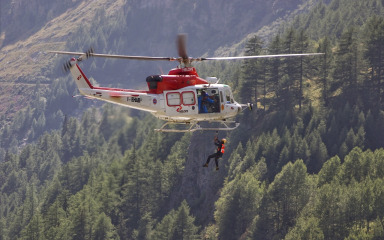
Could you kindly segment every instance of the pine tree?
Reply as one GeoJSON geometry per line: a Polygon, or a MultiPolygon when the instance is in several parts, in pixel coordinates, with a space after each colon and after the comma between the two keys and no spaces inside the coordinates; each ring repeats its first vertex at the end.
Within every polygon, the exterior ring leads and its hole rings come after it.
{"type": "Polygon", "coordinates": [[[297,217],[308,202],[311,195],[313,181],[310,182],[307,174],[307,170],[302,160],[298,160],[292,164],[291,162],[284,166],[281,172],[276,175],[275,179],[268,187],[267,193],[263,197],[260,207],[260,217],[252,230],[253,238],[269,239],[282,238],[287,234],[289,229],[295,225],[297,217]]]}
{"type": "Polygon", "coordinates": [[[5,240],[7,235],[5,223],[5,221],[2,217],[0,220],[0,240],[5,240]]]}
{"type": "MultiPolygon", "coordinates": [[[[281,60],[278,58],[274,58],[269,60],[267,66],[268,66],[267,75],[268,82],[270,83],[270,90],[274,95],[275,96],[273,104],[279,107],[280,109],[280,100],[281,96],[280,92],[282,91],[281,88],[282,64],[281,60]]],[[[282,45],[281,39],[279,35],[276,35],[272,40],[268,47],[268,50],[269,54],[279,54],[281,53],[282,45]]]]}
{"type": "Polygon", "coordinates": [[[260,182],[259,178],[262,178],[263,164],[262,164],[251,167],[244,173],[240,174],[234,179],[226,184],[223,189],[220,197],[216,203],[215,219],[218,227],[219,237],[221,239],[237,239],[246,232],[246,230],[256,215],[264,192],[264,185],[260,182]]]}
{"type": "MultiPolygon", "coordinates": [[[[284,109],[288,110],[292,108],[296,104],[296,100],[295,95],[299,95],[300,100],[301,102],[302,92],[298,92],[300,88],[296,88],[295,86],[298,81],[300,77],[300,58],[292,57],[288,57],[283,60],[285,64],[284,65],[284,76],[281,80],[281,99],[284,109]]],[[[283,42],[282,46],[283,48],[283,52],[288,54],[292,54],[297,52],[297,32],[292,28],[288,29],[283,37],[283,42]]]]}
{"type": "Polygon", "coordinates": [[[320,68],[319,71],[321,81],[322,89],[322,102],[323,100],[325,106],[328,106],[329,101],[329,89],[331,78],[330,80],[330,75],[332,67],[332,58],[333,60],[331,41],[326,36],[324,39],[320,41],[319,45],[318,52],[323,53],[324,53],[323,57],[319,57],[318,60],[320,68]]]}
{"type": "MultiPolygon", "coordinates": [[[[304,61],[303,56],[300,57],[299,70],[299,85],[298,92],[296,98],[298,99],[299,103],[299,110],[301,110],[302,106],[302,102],[304,98],[303,93],[303,82],[305,77],[308,77],[308,74],[306,70],[307,68],[304,63],[304,61]]],[[[303,53],[307,52],[308,46],[308,37],[306,33],[302,30],[298,33],[297,42],[298,45],[297,47],[299,53],[303,53]]]]}
{"type": "Polygon", "coordinates": [[[113,129],[112,124],[110,120],[112,113],[110,109],[111,108],[105,107],[104,108],[102,119],[99,127],[100,131],[104,137],[104,139],[108,140],[111,137],[113,129]]]}
{"type": "Polygon", "coordinates": [[[333,83],[332,90],[334,91],[341,87],[343,92],[345,93],[348,101],[352,103],[356,102],[357,96],[357,89],[359,82],[360,71],[359,69],[361,61],[360,60],[360,53],[359,46],[357,40],[357,32],[354,28],[350,28],[343,33],[339,41],[338,50],[336,55],[335,64],[335,69],[333,73],[334,82],[333,83]]]}
{"type": "MultiPolygon", "coordinates": [[[[264,67],[262,66],[263,60],[251,59],[249,60],[244,60],[242,67],[242,81],[241,85],[240,94],[243,102],[253,102],[257,108],[257,105],[260,90],[259,89],[260,82],[264,79],[264,67]]],[[[256,55],[260,55],[262,51],[262,47],[263,43],[260,37],[255,35],[248,41],[245,47],[245,55],[248,56],[256,55]]]]}
{"type": "Polygon", "coordinates": [[[244,151],[241,143],[239,143],[237,147],[231,154],[231,155],[228,160],[229,164],[228,176],[228,180],[234,180],[232,179],[236,176],[235,175],[239,174],[240,168],[239,166],[243,158],[241,157],[244,155],[244,151]]]}
{"type": "Polygon", "coordinates": [[[94,197],[92,192],[92,188],[87,184],[82,190],[74,195],[70,200],[69,206],[68,217],[72,224],[71,232],[72,232],[74,240],[81,239],[92,239],[94,229],[99,209],[98,203],[94,197]]]}
{"type": "Polygon", "coordinates": [[[144,189],[142,188],[145,176],[143,174],[143,166],[136,153],[135,146],[130,151],[126,158],[127,163],[126,170],[128,171],[126,183],[122,187],[122,202],[119,207],[123,213],[125,220],[126,228],[131,232],[138,227],[138,222],[140,219],[142,214],[142,209],[143,193],[144,189]]]}
{"type": "Polygon", "coordinates": [[[340,168],[341,162],[339,157],[337,156],[335,156],[328,160],[324,163],[322,168],[318,174],[318,186],[320,187],[323,185],[328,183],[329,184],[333,181],[338,174],[340,170],[340,168]]]}
{"type": "Polygon", "coordinates": [[[177,240],[181,239],[188,240],[199,239],[197,234],[199,228],[194,224],[195,218],[190,215],[190,209],[185,199],[177,210],[171,210],[159,223],[154,230],[152,237],[154,239],[164,240],[167,239],[177,240]]]}
{"type": "Polygon", "coordinates": [[[198,227],[196,227],[194,223],[195,219],[193,216],[190,216],[190,209],[186,201],[184,200],[181,204],[181,205],[176,212],[175,215],[174,229],[173,234],[172,234],[170,239],[176,240],[181,239],[187,239],[185,240],[192,239],[197,239],[197,235],[198,227]]]}
{"type": "Polygon", "coordinates": [[[41,221],[41,217],[39,214],[35,214],[29,223],[24,229],[21,234],[24,239],[36,240],[44,238],[43,237],[43,226],[41,221]]]}
{"type": "Polygon", "coordinates": [[[357,147],[356,146],[349,154],[345,156],[344,161],[344,162],[340,171],[340,180],[345,183],[348,184],[354,180],[358,181],[362,181],[362,172],[360,159],[362,154],[362,150],[357,147]]]}
{"type": "Polygon", "coordinates": [[[381,104],[382,100],[382,92],[384,76],[384,22],[384,18],[374,15],[367,23],[365,28],[366,44],[365,55],[369,63],[370,67],[370,82],[367,84],[369,88],[372,88],[374,98],[372,104],[377,103],[381,104]]]}
{"type": "Polygon", "coordinates": [[[294,228],[291,229],[284,239],[288,240],[305,239],[313,239],[322,240],[324,239],[324,235],[322,231],[319,226],[319,219],[315,217],[310,217],[308,218],[299,218],[294,228]]]}
{"type": "Polygon", "coordinates": [[[344,234],[346,230],[345,225],[343,225],[344,220],[343,217],[343,210],[345,206],[345,202],[341,200],[345,190],[337,183],[333,183],[329,184],[325,184],[318,192],[317,203],[314,210],[316,215],[320,217],[319,226],[323,231],[325,239],[340,238],[342,239],[344,234]]]}
{"type": "Polygon", "coordinates": [[[173,229],[174,218],[175,214],[175,210],[171,210],[167,215],[163,217],[163,218],[157,225],[152,234],[154,240],[155,239],[170,239],[173,229]]]}
{"type": "Polygon", "coordinates": [[[113,226],[109,217],[104,214],[106,213],[102,212],[97,218],[94,233],[92,239],[98,240],[102,240],[113,239],[113,231],[112,233],[113,226]]]}

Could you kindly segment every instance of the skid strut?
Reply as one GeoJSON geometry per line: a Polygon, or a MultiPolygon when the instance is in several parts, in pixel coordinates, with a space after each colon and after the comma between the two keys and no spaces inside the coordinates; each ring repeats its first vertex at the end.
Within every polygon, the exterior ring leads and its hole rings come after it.
{"type": "Polygon", "coordinates": [[[201,131],[228,131],[236,129],[236,128],[241,124],[234,121],[213,121],[209,123],[215,122],[219,123],[224,126],[220,127],[202,127],[198,124],[199,122],[184,123],[174,122],[167,122],[160,127],[159,129],[155,129],[155,131],[160,132],[192,132],[200,130],[201,131]],[[178,125],[190,125],[189,128],[183,129],[181,129],[165,128],[169,125],[173,125],[171,124],[178,125]],[[236,124],[232,128],[229,124],[236,124]]]}

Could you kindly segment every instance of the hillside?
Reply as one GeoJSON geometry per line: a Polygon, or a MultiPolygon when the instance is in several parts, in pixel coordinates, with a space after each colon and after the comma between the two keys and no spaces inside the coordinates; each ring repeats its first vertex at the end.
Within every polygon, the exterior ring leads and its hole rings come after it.
{"type": "MultiPolygon", "coordinates": [[[[29,103],[21,106],[13,103],[12,110],[1,117],[0,146],[0,239],[339,239],[382,239],[384,235],[383,213],[384,179],[384,91],[383,87],[384,49],[380,47],[384,42],[384,2],[380,0],[354,1],[347,0],[313,1],[270,1],[263,3],[256,1],[234,1],[222,5],[217,12],[215,2],[165,1],[162,5],[150,0],[125,2],[92,1],[67,3],[67,9],[53,10],[49,16],[42,15],[36,27],[26,36],[7,38],[8,44],[1,49],[1,54],[14,55],[15,68],[9,68],[9,73],[1,72],[7,91],[28,92],[29,103]],[[215,171],[212,162],[208,169],[201,166],[214,149],[212,141],[214,133],[209,131],[183,134],[153,132],[163,123],[149,114],[72,96],[77,94],[73,80],[67,76],[59,76],[56,69],[45,64],[59,65],[63,59],[44,54],[33,55],[34,51],[42,51],[53,46],[58,49],[80,50],[94,44],[104,52],[151,55],[175,54],[173,43],[175,34],[193,28],[196,37],[189,35],[189,52],[200,54],[211,53],[224,55],[239,54],[325,52],[324,56],[292,59],[280,59],[204,64],[197,65],[201,76],[213,74],[232,87],[238,101],[255,103],[254,111],[245,111],[235,119],[242,124],[235,131],[219,133],[219,137],[227,137],[226,151],[220,162],[220,171],[215,171]],[[24,50],[29,50],[41,66],[32,63],[24,64],[16,55],[24,50]],[[32,68],[31,74],[18,78],[16,65],[21,69],[32,68]],[[253,4],[265,4],[265,15],[261,16],[253,4]],[[78,29],[68,30],[81,20],[78,29]],[[197,10],[185,13],[184,7],[197,10]],[[235,34],[225,33],[230,26],[235,34]],[[47,75],[38,75],[42,67],[47,75]],[[55,32],[56,26],[67,30],[55,32]]],[[[131,69],[157,69],[155,65],[128,64],[115,61],[92,60],[82,66],[99,84],[124,86],[134,82],[120,82],[122,78],[133,77],[131,69]]]]}
{"type": "MultiPolygon", "coordinates": [[[[85,1],[80,4],[75,5],[75,9],[70,8],[65,12],[61,14],[49,21],[40,23],[43,27],[39,29],[34,28],[24,34],[19,36],[19,40],[14,43],[10,40],[10,44],[4,45],[7,41],[5,40],[0,52],[0,81],[2,86],[1,91],[1,113],[7,112],[9,115],[25,107],[25,103],[34,99],[33,90],[37,82],[39,82],[43,93],[45,88],[52,84],[52,80],[60,76],[60,68],[56,66],[59,62],[53,60],[53,56],[46,53],[47,50],[56,49],[64,49],[71,36],[77,29],[77,27],[70,27],[78,25],[88,26],[93,18],[95,13],[95,9],[103,7],[113,15],[115,10],[122,6],[122,1],[104,2],[94,2],[90,3],[85,1]],[[32,34],[27,37],[28,32],[32,34]]],[[[28,4],[19,4],[13,1],[11,9],[14,13],[10,11],[9,15],[16,19],[10,26],[17,23],[22,28],[29,28],[23,25],[23,18],[17,19],[23,10],[28,12],[34,8],[28,8],[28,4]]],[[[3,20],[2,25],[7,27],[1,28],[12,32],[3,31],[3,36],[7,39],[8,34],[13,36],[12,28],[8,29],[8,20],[3,20]]],[[[36,6],[31,2],[31,6],[36,6]]],[[[50,15],[51,19],[54,16],[50,15]]],[[[9,38],[14,39],[14,37],[9,38]]]]}
{"type": "MultiPolygon", "coordinates": [[[[204,1],[168,1],[163,4],[159,4],[155,1],[92,1],[60,1],[44,4],[37,1],[21,5],[19,1],[4,1],[1,16],[2,42],[0,54],[0,80],[4,86],[1,90],[1,111],[16,112],[11,108],[20,109],[22,102],[32,99],[31,85],[39,81],[42,87],[47,87],[56,78],[62,78],[60,67],[65,58],[56,59],[52,54],[46,54],[46,50],[59,49],[65,49],[73,51],[83,51],[92,46],[99,52],[138,55],[161,56],[177,56],[173,40],[178,33],[189,33],[189,55],[200,56],[207,52],[211,53],[221,46],[230,45],[240,40],[250,33],[295,9],[302,1],[294,0],[289,2],[281,1],[234,1],[223,3],[212,1],[208,3],[204,1]],[[13,97],[20,98],[21,101],[13,101],[13,97]],[[9,86],[21,86],[14,89],[9,86]],[[35,24],[31,28],[30,23],[35,24]]],[[[105,85],[123,83],[131,87],[140,85],[147,75],[159,72],[159,68],[166,70],[175,66],[169,63],[161,64],[103,60],[98,59],[91,65],[89,74],[105,85]]]]}

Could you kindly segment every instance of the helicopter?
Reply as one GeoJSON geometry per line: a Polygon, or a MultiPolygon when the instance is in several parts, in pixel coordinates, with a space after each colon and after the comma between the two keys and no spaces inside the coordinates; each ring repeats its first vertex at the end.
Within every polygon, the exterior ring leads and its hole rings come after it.
{"type": "Polygon", "coordinates": [[[186,34],[180,34],[177,38],[176,43],[179,57],[161,57],[135,56],[104,54],[94,53],[93,47],[85,52],[49,51],[50,53],[71,55],[78,56],[77,58],[73,57],[64,64],[63,68],[66,72],[70,71],[73,78],[76,83],[80,93],[89,98],[96,99],[132,108],[149,112],[159,119],[166,121],[160,128],[154,130],[161,132],[192,132],[198,130],[228,131],[236,128],[241,124],[232,120],[238,114],[247,108],[252,110],[254,104],[250,103],[242,104],[235,102],[230,86],[223,84],[219,84],[219,80],[215,77],[201,78],[192,63],[213,60],[231,60],[265,58],[275,58],[319,55],[324,53],[279,54],[277,55],[264,55],[248,56],[226,57],[192,58],[188,56],[186,49],[186,34]],[[151,75],[146,78],[148,90],[138,90],[102,87],[97,87],[92,84],[79,66],[78,63],[91,57],[113,58],[133,60],[156,61],[165,61],[178,62],[178,66],[170,70],[168,74],[156,75],[151,75]],[[211,127],[200,127],[201,122],[215,123],[219,123],[219,128],[216,124],[211,127]],[[170,127],[173,124],[185,124],[190,126],[183,129],[170,127]]]}

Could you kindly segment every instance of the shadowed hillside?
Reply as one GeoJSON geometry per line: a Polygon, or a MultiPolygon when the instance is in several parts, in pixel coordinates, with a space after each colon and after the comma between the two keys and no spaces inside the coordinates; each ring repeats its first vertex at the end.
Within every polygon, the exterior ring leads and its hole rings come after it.
{"type": "MultiPolygon", "coordinates": [[[[3,2],[13,10],[5,13],[16,22],[21,13],[36,24],[16,25],[25,30],[21,36],[10,28],[2,28],[2,39],[7,43],[0,51],[2,98],[8,106],[1,106],[0,133],[0,239],[280,239],[383,239],[384,233],[384,137],[384,47],[384,19],[382,15],[384,4],[382,0],[353,1],[349,0],[309,1],[233,1],[221,5],[214,1],[147,1],[72,1],[38,7],[39,3],[29,9],[16,1],[3,2]],[[237,102],[254,102],[254,111],[245,111],[236,117],[241,126],[231,132],[218,132],[219,138],[227,137],[224,157],[219,160],[220,170],[216,172],[213,161],[208,168],[201,167],[208,155],[215,152],[212,131],[188,133],[161,133],[153,131],[164,123],[147,113],[74,96],[79,93],[71,76],[57,74],[64,58],[44,54],[45,49],[81,51],[93,45],[98,52],[158,56],[175,56],[174,38],[178,32],[188,32],[188,55],[211,53],[223,55],[235,55],[241,52],[247,55],[289,53],[321,52],[325,55],[300,58],[280,58],[196,64],[200,76],[217,76],[221,82],[232,87],[237,102]],[[51,13],[34,16],[31,11],[37,9],[51,13]]],[[[82,65],[91,81],[99,85],[128,86],[144,83],[145,76],[174,66],[96,59],[91,59],[82,65]]]]}

